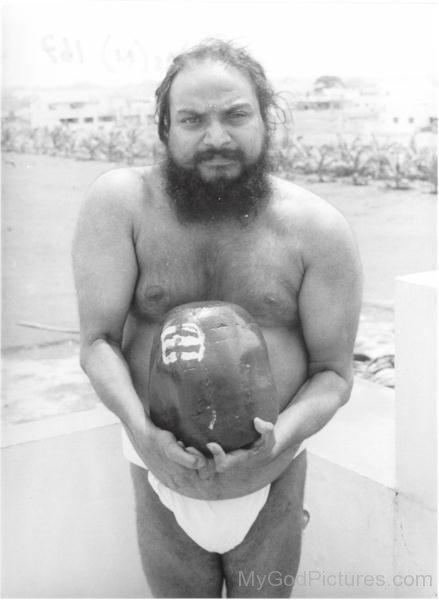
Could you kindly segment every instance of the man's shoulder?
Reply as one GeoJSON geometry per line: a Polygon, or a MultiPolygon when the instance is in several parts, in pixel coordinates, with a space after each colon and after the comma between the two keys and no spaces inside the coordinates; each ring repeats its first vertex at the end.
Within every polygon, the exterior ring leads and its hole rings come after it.
{"type": "Polygon", "coordinates": [[[160,194],[155,193],[158,188],[157,180],[159,171],[155,165],[150,167],[125,167],[109,170],[99,176],[91,185],[86,193],[82,208],[82,215],[90,219],[99,219],[103,222],[122,219],[134,224],[145,214],[145,210],[160,198],[160,194]]]}
{"type": "Polygon", "coordinates": [[[290,181],[276,177],[272,177],[273,198],[272,209],[276,220],[281,221],[286,228],[290,228],[296,233],[300,232],[306,235],[324,234],[326,232],[346,231],[349,226],[344,216],[326,200],[309,190],[290,181]]]}
{"type": "Polygon", "coordinates": [[[277,178],[273,178],[273,195],[272,222],[278,224],[277,228],[282,230],[285,239],[289,238],[294,245],[301,253],[304,264],[329,263],[336,261],[343,261],[350,257],[358,257],[358,250],[352,229],[343,215],[327,201],[310,191],[294,183],[277,178]]]}
{"type": "Polygon", "coordinates": [[[122,167],[107,171],[96,178],[90,187],[87,195],[110,204],[117,203],[128,205],[135,203],[145,195],[149,182],[152,177],[152,167],[122,167]]]}

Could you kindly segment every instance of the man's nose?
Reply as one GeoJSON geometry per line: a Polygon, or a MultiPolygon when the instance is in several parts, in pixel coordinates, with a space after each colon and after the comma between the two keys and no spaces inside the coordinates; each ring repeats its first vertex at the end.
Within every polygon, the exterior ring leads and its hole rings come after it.
{"type": "Polygon", "coordinates": [[[231,140],[230,136],[227,130],[221,122],[217,119],[213,119],[208,125],[205,133],[203,141],[210,147],[218,148],[227,145],[231,140]]]}

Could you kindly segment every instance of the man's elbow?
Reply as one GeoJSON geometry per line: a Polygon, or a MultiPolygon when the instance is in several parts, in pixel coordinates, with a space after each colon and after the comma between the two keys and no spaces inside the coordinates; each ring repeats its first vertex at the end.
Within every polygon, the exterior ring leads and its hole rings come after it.
{"type": "Polygon", "coordinates": [[[90,346],[91,345],[82,343],[80,347],[79,358],[79,364],[83,372],[87,375],[88,375],[88,367],[90,352],[90,346]]]}
{"type": "Polygon", "coordinates": [[[81,368],[86,375],[89,375],[90,364],[94,357],[100,350],[104,346],[117,346],[119,349],[121,345],[113,340],[109,339],[107,335],[95,335],[97,336],[90,337],[81,341],[79,357],[79,364],[81,368]]]}
{"type": "Polygon", "coordinates": [[[354,377],[353,376],[353,368],[350,366],[342,366],[339,364],[312,363],[310,371],[311,371],[310,375],[313,377],[320,374],[325,374],[328,390],[330,390],[337,395],[341,406],[345,405],[350,398],[353,386],[354,377]]]}
{"type": "Polygon", "coordinates": [[[349,401],[353,387],[354,379],[352,366],[351,368],[340,370],[334,371],[339,381],[340,389],[340,405],[343,406],[349,401]]]}
{"type": "Polygon", "coordinates": [[[351,377],[343,377],[343,387],[342,392],[340,398],[340,405],[343,406],[348,402],[351,396],[352,391],[353,387],[353,375],[349,376],[351,377]]]}

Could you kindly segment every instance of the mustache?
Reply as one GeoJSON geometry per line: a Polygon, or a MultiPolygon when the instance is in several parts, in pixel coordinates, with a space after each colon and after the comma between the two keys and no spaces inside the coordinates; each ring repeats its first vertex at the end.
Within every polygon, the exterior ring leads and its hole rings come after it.
{"type": "Polygon", "coordinates": [[[235,150],[223,148],[225,149],[210,149],[203,151],[196,152],[193,159],[195,164],[205,161],[212,160],[216,158],[221,158],[225,160],[244,161],[244,154],[242,150],[238,149],[235,150]]]}

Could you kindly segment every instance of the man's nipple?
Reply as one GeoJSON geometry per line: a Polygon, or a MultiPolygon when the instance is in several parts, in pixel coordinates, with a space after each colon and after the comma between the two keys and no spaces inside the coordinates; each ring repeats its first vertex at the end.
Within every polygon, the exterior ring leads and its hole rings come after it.
{"type": "Polygon", "coordinates": [[[154,285],[149,287],[145,290],[145,297],[146,301],[151,302],[157,302],[161,300],[162,300],[165,295],[165,291],[164,288],[158,285],[154,285]]]}

